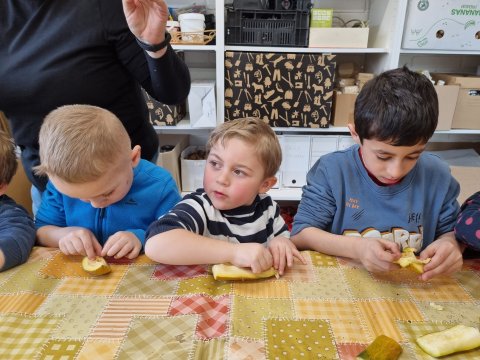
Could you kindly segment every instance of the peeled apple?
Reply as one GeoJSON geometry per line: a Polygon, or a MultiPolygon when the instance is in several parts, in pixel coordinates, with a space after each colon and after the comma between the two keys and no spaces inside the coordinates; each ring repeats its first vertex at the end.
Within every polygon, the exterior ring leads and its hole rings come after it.
{"type": "Polygon", "coordinates": [[[422,260],[418,259],[414,254],[415,250],[414,248],[407,247],[402,251],[402,255],[395,263],[399,264],[402,268],[408,267],[412,269],[418,273],[422,273],[424,272],[423,268],[425,264],[429,263],[431,259],[429,258],[422,260]]]}
{"type": "Polygon", "coordinates": [[[480,333],[479,329],[462,325],[458,325],[451,328],[438,332],[433,333],[417,338],[417,343],[423,351],[434,357],[439,357],[457,352],[470,350],[480,346],[480,333]]]}
{"type": "Polygon", "coordinates": [[[274,276],[278,277],[278,273],[273,267],[263,272],[259,273],[254,273],[250,270],[245,268],[241,268],[230,264],[217,264],[212,266],[212,272],[215,280],[240,280],[257,279],[266,278],[274,276]]]}

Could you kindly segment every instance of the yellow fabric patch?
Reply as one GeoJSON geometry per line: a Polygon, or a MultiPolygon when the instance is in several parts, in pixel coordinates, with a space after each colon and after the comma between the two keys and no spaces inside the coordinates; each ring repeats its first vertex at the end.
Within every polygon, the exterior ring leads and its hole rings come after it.
{"type": "Polygon", "coordinates": [[[33,314],[46,298],[45,295],[29,293],[25,293],[21,294],[5,295],[0,295],[0,313],[18,313],[33,314]]]}
{"type": "Polygon", "coordinates": [[[231,282],[219,281],[214,280],[213,276],[209,275],[210,276],[202,276],[189,279],[184,279],[179,281],[179,285],[177,291],[177,295],[200,294],[206,294],[212,296],[219,296],[229,294],[231,290],[232,284],[231,282]]]}
{"type": "Polygon", "coordinates": [[[233,283],[233,294],[238,295],[255,297],[264,298],[288,298],[291,296],[288,285],[287,281],[281,281],[258,280],[254,281],[241,281],[233,283]]]}
{"type": "Polygon", "coordinates": [[[267,358],[272,359],[296,359],[300,358],[311,359],[336,359],[338,356],[334,341],[331,335],[328,322],[321,320],[313,320],[309,319],[301,320],[279,319],[268,319],[266,322],[266,339],[267,358]]]}

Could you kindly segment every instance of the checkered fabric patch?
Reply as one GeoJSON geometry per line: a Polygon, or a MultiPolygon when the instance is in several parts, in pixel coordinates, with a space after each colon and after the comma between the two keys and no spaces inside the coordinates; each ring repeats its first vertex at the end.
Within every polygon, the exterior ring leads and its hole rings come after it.
{"type": "Polygon", "coordinates": [[[340,359],[351,360],[357,359],[356,358],[356,356],[362,352],[369,344],[347,343],[349,344],[336,343],[338,344],[336,344],[340,359]]]}
{"type": "Polygon", "coordinates": [[[175,265],[177,266],[160,264],[155,267],[153,275],[154,278],[161,280],[167,280],[189,278],[208,274],[207,273],[207,265],[193,265],[189,266],[175,265]]]}
{"type": "Polygon", "coordinates": [[[328,322],[321,320],[312,320],[268,319],[265,321],[266,331],[266,346],[268,359],[297,359],[299,358],[312,359],[322,358],[327,359],[338,359],[338,355],[336,349],[334,340],[330,334],[328,322]]]}
{"type": "Polygon", "coordinates": [[[204,339],[209,339],[223,336],[227,330],[227,324],[230,302],[230,298],[227,296],[222,296],[214,299],[207,296],[197,295],[199,296],[180,297],[173,300],[169,312],[170,315],[174,316],[180,314],[200,314],[200,320],[197,326],[196,333],[199,338],[204,339]]]}
{"type": "Polygon", "coordinates": [[[291,295],[289,288],[289,282],[283,281],[272,281],[268,279],[266,280],[247,281],[235,282],[233,284],[233,293],[236,295],[240,295],[248,297],[271,298],[289,298],[291,295]]]}
{"type": "Polygon", "coordinates": [[[54,248],[42,247],[37,247],[37,246],[33,248],[31,253],[27,262],[38,262],[43,260],[47,260],[51,259],[54,255],[54,254],[58,252],[58,249],[54,248]]]}
{"type": "Polygon", "coordinates": [[[298,317],[303,318],[323,319],[328,320],[335,336],[336,341],[344,343],[351,342],[367,342],[371,339],[371,335],[365,325],[359,321],[359,316],[360,312],[355,301],[336,300],[306,300],[300,299],[294,300],[295,306],[295,312],[298,317]]]}
{"type": "Polygon", "coordinates": [[[74,359],[76,355],[80,349],[84,341],[72,340],[51,339],[44,345],[39,357],[40,359],[57,360],[63,360],[74,359]]]}
{"type": "Polygon", "coordinates": [[[228,348],[228,359],[235,360],[242,360],[246,359],[265,360],[265,346],[264,341],[260,341],[248,340],[240,338],[232,338],[228,348]]]}
{"type": "Polygon", "coordinates": [[[115,293],[115,295],[122,295],[133,296],[139,294],[150,296],[155,296],[170,295],[174,293],[178,283],[178,280],[173,281],[160,281],[152,277],[155,266],[149,265],[151,266],[131,266],[119,284],[115,293]]]}
{"type": "Polygon", "coordinates": [[[193,347],[193,341],[195,325],[197,321],[197,316],[189,315],[183,315],[171,317],[134,318],[129,331],[117,354],[118,360],[129,359],[135,360],[140,359],[188,359],[193,347]]]}
{"type": "Polygon", "coordinates": [[[49,338],[51,334],[62,320],[62,318],[50,316],[40,317],[19,314],[15,315],[0,315],[0,359],[20,360],[31,359],[38,353],[43,345],[49,338]]]}
{"type": "Polygon", "coordinates": [[[300,281],[307,282],[311,282],[315,280],[315,274],[311,262],[311,258],[308,256],[303,256],[307,262],[306,266],[298,260],[294,258],[295,265],[291,268],[286,268],[283,277],[282,275],[282,280],[294,282],[300,281]]]}
{"type": "Polygon", "coordinates": [[[82,278],[74,277],[66,277],[57,288],[55,292],[59,294],[97,295],[109,295],[113,294],[128,268],[120,265],[111,265],[112,272],[101,276],[101,277],[82,278]]]}

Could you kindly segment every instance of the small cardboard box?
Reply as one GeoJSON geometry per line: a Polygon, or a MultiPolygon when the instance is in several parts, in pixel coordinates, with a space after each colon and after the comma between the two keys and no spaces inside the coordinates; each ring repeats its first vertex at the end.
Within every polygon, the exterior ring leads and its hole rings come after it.
{"type": "Polygon", "coordinates": [[[437,93],[439,105],[439,113],[438,124],[436,130],[451,130],[453,118],[455,111],[459,90],[459,85],[446,85],[440,86],[436,85],[435,89],[437,93]]]}
{"type": "Polygon", "coordinates": [[[479,190],[478,185],[478,180],[480,177],[480,167],[456,166],[450,166],[453,177],[459,182],[460,186],[460,193],[457,199],[461,204],[469,197],[479,190]]]}
{"type": "Polygon", "coordinates": [[[149,111],[149,118],[151,123],[156,126],[176,126],[178,122],[182,120],[186,114],[186,106],[185,102],[178,105],[169,105],[163,104],[157,101],[150,96],[146,91],[142,89],[143,94],[149,111]]]}
{"type": "Polygon", "coordinates": [[[459,91],[451,128],[472,129],[480,129],[480,76],[471,76],[447,74],[435,74],[434,78],[445,81],[446,85],[459,85],[460,87],[459,91]]]}
{"type": "Polygon", "coordinates": [[[176,183],[179,190],[181,189],[181,182],[180,159],[181,152],[188,146],[189,142],[189,135],[177,134],[159,134],[160,151],[158,156],[157,165],[161,166],[170,172],[176,183]]]}
{"type": "Polygon", "coordinates": [[[335,92],[333,104],[333,110],[332,125],[337,126],[347,126],[348,123],[354,123],[354,108],[357,94],[346,94],[335,92]]]}
{"type": "Polygon", "coordinates": [[[192,192],[200,188],[203,188],[203,181],[204,169],[206,164],[206,160],[190,160],[186,158],[193,153],[198,152],[205,151],[205,146],[189,146],[181,152],[181,167],[182,189],[183,192],[192,192]]]}
{"type": "Polygon", "coordinates": [[[216,125],[216,112],[215,89],[215,81],[211,80],[196,80],[191,83],[191,89],[188,98],[188,104],[190,123],[191,127],[196,128],[214,128],[216,125]]]}
{"type": "Polygon", "coordinates": [[[310,27],[309,44],[309,48],[367,48],[368,44],[369,28],[316,28],[310,27]]]}
{"type": "Polygon", "coordinates": [[[478,41],[480,0],[446,0],[424,1],[417,1],[409,0],[404,29],[402,47],[406,49],[433,49],[456,50],[480,50],[480,41],[478,41]]]}
{"type": "Polygon", "coordinates": [[[275,127],[328,128],[330,120],[336,64],[335,55],[299,53],[274,53],[225,51],[225,121],[233,120],[237,118],[255,116],[275,127]]]}

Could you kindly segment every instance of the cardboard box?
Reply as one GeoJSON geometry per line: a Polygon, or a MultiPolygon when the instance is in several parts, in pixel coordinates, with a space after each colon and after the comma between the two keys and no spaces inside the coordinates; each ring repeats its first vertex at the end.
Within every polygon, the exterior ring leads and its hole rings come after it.
{"type": "Polygon", "coordinates": [[[262,119],[273,127],[294,127],[325,128],[329,127],[333,95],[333,88],[336,64],[334,55],[291,53],[268,53],[238,52],[226,51],[225,56],[225,121],[231,120],[242,117],[253,116],[262,119]]]}
{"type": "Polygon", "coordinates": [[[186,113],[186,104],[184,103],[177,105],[169,105],[163,104],[157,101],[150,96],[146,91],[142,89],[143,94],[149,111],[149,119],[152,124],[156,126],[175,126],[185,117],[186,113]]]}
{"type": "Polygon", "coordinates": [[[424,1],[417,1],[409,0],[403,35],[402,47],[406,49],[433,49],[456,50],[480,50],[480,42],[476,36],[478,36],[479,26],[480,0],[446,0],[424,1]]]}
{"type": "Polygon", "coordinates": [[[333,110],[332,125],[337,126],[347,126],[348,123],[354,123],[354,108],[357,94],[346,94],[335,92],[334,97],[333,106],[333,110]]]}
{"type": "Polygon", "coordinates": [[[478,180],[480,177],[480,167],[478,167],[450,166],[453,177],[460,183],[460,193],[457,199],[461,204],[469,197],[479,190],[478,184],[478,180]]]}
{"type": "Polygon", "coordinates": [[[459,85],[460,87],[459,91],[452,123],[452,128],[471,129],[480,129],[480,76],[474,76],[456,75],[448,74],[435,74],[433,78],[443,80],[448,85],[459,85]]]}
{"type": "Polygon", "coordinates": [[[161,166],[170,172],[176,183],[180,192],[181,186],[181,182],[180,159],[181,152],[188,146],[189,142],[189,135],[177,134],[159,134],[160,151],[158,156],[157,165],[161,166]]]}
{"type": "Polygon", "coordinates": [[[203,188],[203,181],[204,169],[206,164],[206,160],[192,160],[186,159],[189,155],[196,152],[205,151],[205,146],[189,146],[181,152],[181,168],[182,190],[184,192],[192,192],[200,188],[203,188]]]}
{"type": "Polygon", "coordinates": [[[216,125],[216,112],[215,89],[215,81],[211,80],[196,80],[191,83],[191,89],[188,98],[188,104],[190,123],[191,127],[196,128],[214,128],[216,125]]]}
{"type": "Polygon", "coordinates": [[[17,170],[10,183],[7,189],[6,194],[13,199],[20,205],[21,205],[31,214],[32,214],[31,183],[27,177],[24,170],[22,163],[20,159],[17,160],[18,165],[17,170]]]}
{"type": "Polygon", "coordinates": [[[437,93],[439,104],[439,113],[438,124],[436,130],[450,130],[452,126],[453,117],[454,115],[460,87],[457,85],[445,85],[441,86],[435,85],[435,89],[437,93]]]}
{"type": "Polygon", "coordinates": [[[308,47],[313,48],[367,48],[368,44],[369,28],[310,28],[309,43],[308,47]]]}

